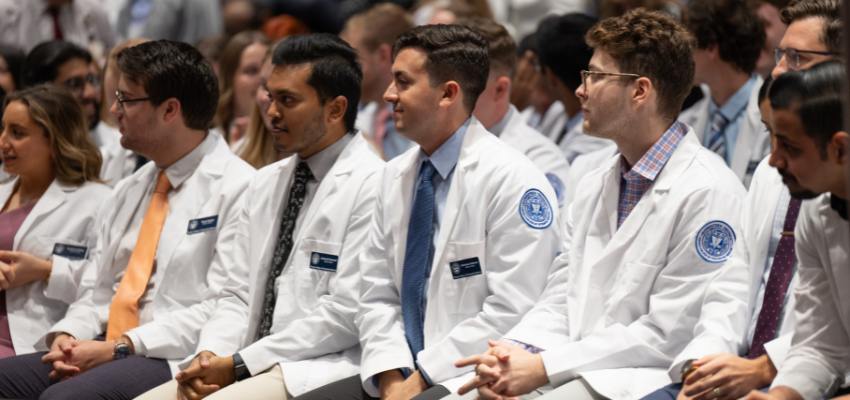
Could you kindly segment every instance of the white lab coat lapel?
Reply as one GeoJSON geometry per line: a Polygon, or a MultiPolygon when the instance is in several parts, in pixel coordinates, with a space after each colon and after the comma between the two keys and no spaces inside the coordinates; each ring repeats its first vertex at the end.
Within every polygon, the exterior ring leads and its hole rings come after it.
{"type": "MultiPolygon", "coordinates": [[[[461,148],[458,161],[456,165],[450,189],[447,198],[444,214],[440,223],[440,232],[435,250],[432,267],[432,279],[439,281],[443,268],[434,268],[439,265],[447,265],[449,260],[443,260],[449,239],[453,236],[454,226],[466,194],[464,182],[466,170],[473,167],[478,162],[479,152],[473,148],[473,144],[482,138],[491,134],[476,119],[472,119],[467,129],[461,148]]],[[[436,291],[439,285],[431,285],[430,288],[435,292],[429,292],[429,296],[437,296],[436,291]]]]}
{"type": "Polygon", "coordinates": [[[700,87],[703,93],[703,98],[696,103],[691,107],[683,111],[678,118],[679,121],[693,128],[695,134],[700,144],[703,143],[706,127],[708,123],[708,115],[711,98],[710,90],[707,85],[702,84],[700,87]]]}
{"type": "MultiPolygon", "coordinates": [[[[767,260],[769,244],[773,229],[773,223],[776,211],[776,201],[781,195],[785,184],[771,184],[764,182],[759,185],[759,192],[750,191],[750,196],[756,196],[757,203],[773,212],[758,212],[758,217],[744,223],[753,224],[748,228],[752,235],[746,244],[750,258],[751,273],[750,286],[750,307],[753,312],[764,271],[764,266],[767,260]]],[[[780,180],[778,173],[774,171],[776,180],[780,180]]]]}
{"type": "Polygon", "coordinates": [[[763,140],[766,134],[766,129],[761,121],[760,112],[758,101],[758,94],[759,90],[764,80],[759,76],[752,89],[744,117],[740,125],[735,147],[735,152],[730,167],[736,175],[743,180],[748,171],[749,166],[751,161],[760,161],[764,154],[753,154],[763,149],[758,142],[760,138],[763,140]],[[741,151],[737,149],[746,149],[749,151],[741,151]]]}
{"type": "MultiPolygon", "coordinates": [[[[115,202],[117,210],[113,218],[113,222],[109,231],[109,237],[104,239],[102,243],[109,243],[109,247],[102,254],[103,265],[112,265],[115,254],[120,243],[120,239],[123,235],[129,225],[131,219],[138,209],[148,187],[150,177],[156,170],[152,162],[139,171],[127,179],[126,185],[128,186],[126,190],[122,190],[123,194],[123,198],[119,199],[115,202]]],[[[108,220],[112,216],[106,216],[108,220]]],[[[145,209],[140,212],[146,212],[145,209]]]]}
{"type": "Polygon", "coordinates": [[[223,139],[217,139],[215,143],[215,147],[209,156],[204,156],[201,162],[194,172],[183,182],[184,186],[190,180],[198,180],[202,182],[198,187],[198,192],[184,198],[190,200],[177,203],[168,203],[172,211],[164,224],[157,248],[157,264],[156,285],[159,285],[166,275],[165,271],[172,264],[170,261],[175,251],[187,235],[189,221],[195,219],[216,216],[219,210],[207,210],[204,206],[212,200],[210,187],[210,183],[223,175],[226,164],[220,161],[225,158],[223,152],[230,152],[223,139]]]}
{"type": "MultiPolygon", "coordinates": [[[[820,222],[824,229],[823,237],[826,239],[826,247],[828,250],[828,260],[821,260],[824,267],[832,271],[827,271],[828,276],[831,272],[832,277],[829,281],[830,286],[837,305],[837,309],[842,318],[842,322],[846,330],[850,333],[850,312],[846,305],[850,304],[850,291],[845,287],[839,287],[836,283],[843,282],[850,282],[850,269],[847,268],[848,263],[846,246],[848,245],[844,242],[847,238],[836,229],[836,221],[830,221],[829,218],[835,218],[839,223],[847,224],[847,221],[842,220],[836,213],[832,211],[829,200],[825,198],[820,205],[818,214],[821,220],[820,222]]],[[[818,200],[808,200],[811,201],[820,201],[818,200]]],[[[822,195],[824,198],[828,195],[822,195]]]]}
{"type": "MultiPolygon", "coordinates": [[[[418,157],[421,147],[417,146],[413,149],[406,152],[401,156],[406,158],[394,166],[398,170],[388,202],[382,206],[389,208],[391,217],[391,237],[398,241],[398,245],[394,246],[396,252],[395,256],[395,260],[400,260],[400,264],[403,266],[405,258],[407,236],[410,214],[412,207],[413,192],[418,176],[418,157]]],[[[401,279],[396,279],[400,286],[401,279]]]]}
{"type": "MultiPolygon", "coordinates": [[[[22,239],[33,225],[33,223],[49,213],[58,207],[65,201],[66,195],[66,191],[74,191],[75,187],[67,187],[60,184],[58,180],[54,180],[42,196],[38,201],[24,221],[17,233],[14,240],[14,249],[18,248],[22,239]]],[[[8,187],[14,187],[14,184],[8,187]]]]}

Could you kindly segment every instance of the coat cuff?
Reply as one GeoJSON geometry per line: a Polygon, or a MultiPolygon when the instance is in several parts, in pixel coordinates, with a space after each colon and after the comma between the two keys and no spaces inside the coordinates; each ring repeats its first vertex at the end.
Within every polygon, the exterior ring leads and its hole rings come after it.
{"type": "Polygon", "coordinates": [[[54,255],[53,259],[51,273],[49,283],[44,286],[44,295],[48,298],[61,301],[67,304],[72,304],[76,299],[76,284],[70,270],[70,261],[66,258],[54,255]]]}

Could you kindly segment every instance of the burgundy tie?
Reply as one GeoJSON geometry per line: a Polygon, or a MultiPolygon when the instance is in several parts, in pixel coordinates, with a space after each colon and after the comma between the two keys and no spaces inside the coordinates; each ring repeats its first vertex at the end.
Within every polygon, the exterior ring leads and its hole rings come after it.
{"type": "Polygon", "coordinates": [[[789,203],[782,234],[774,258],[765,291],[762,307],[758,317],[752,345],[748,355],[748,359],[755,359],[766,353],[764,348],[764,344],[774,339],[779,319],[782,314],[782,306],[788,287],[793,276],[793,269],[796,257],[795,250],[795,240],[793,234],[802,201],[792,198],[789,203]]]}
{"type": "Polygon", "coordinates": [[[64,36],[59,22],[59,7],[49,7],[48,10],[51,15],[53,20],[54,36],[54,40],[64,40],[64,36]]]}

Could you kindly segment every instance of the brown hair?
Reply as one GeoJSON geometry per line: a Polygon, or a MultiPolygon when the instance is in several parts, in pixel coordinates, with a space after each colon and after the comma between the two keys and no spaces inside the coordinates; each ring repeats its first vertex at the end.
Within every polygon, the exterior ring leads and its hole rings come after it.
{"type": "Polygon", "coordinates": [[[234,76],[237,72],[243,51],[252,44],[257,43],[263,44],[268,46],[270,43],[269,39],[262,33],[255,31],[246,31],[235,35],[227,44],[224,48],[221,54],[219,75],[220,87],[220,96],[216,113],[215,124],[222,127],[225,139],[229,142],[230,138],[229,126],[234,118],[234,76]]]}
{"type": "Polygon", "coordinates": [[[695,71],[693,52],[696,43],[694,37],[666,13],[639,8],[628,12],[624,16],[603,20],[592,28],[585,37],[590,47],[608,52],[616,61],[621,72],[637,74],[650,79],[658,92],[658,102],[659,112],[662,116],[673,119],[677,118],[685,99],[692,89],[695,71]]]}
{"type": "Polygon", "coordinates": [[[455,24],[466,26],[482,35],[489,42],[488,51],[491,71],[496,71],[505,73],[511,80],[515,76],[517,68],[517,47],[515,42],[505,27],[490,19],[486,19],[481,17],[460,18],[455,24]]]}
{"type": "MultiPolygon", "coordinates": [[[[277,161],[277,151],[274,147],[274,139],[264,123],[261,113],[266,111],[261,109],[257,103],[252,112],[251,118],[245,138],[246,142],[243,148],[239,152],[238,156],[256,169],[260,169],[277,161]]],[[[282,40],[280,40],[271,45],[265,55],[263,60],[263,64],[270,59],[274,51],[282,40]]]]}
{"type": "Polygon", "coordinates": [[[702,0],[689,2],[686,25],[696,39],[698,48],[703,49],[716,45],[721,59],[743,72],[752,73],[755,69],[766,39],[764,25],[751,3],[738,0],[702,0]]]}
{"type": "Polygon", "coordinates": [[[375,51],[380,45],[385,44],[391,47],[394,43],[397,36],[415,26],[412,19],[408,13],[401,7],[395,4],[389,3],[379,3],[366,11],[356,14],[347,21],[343,29],[344,33],[352,29],[360,31],[362,44],[371,52],[375,51]]]}
{"type": "Polygon", "coordinates": [[[11,102],[18,101],[27,106],[30,117],[43,128],[52,150],[52,165],[58,181],[64,184],[77,186],[89,181],[100,182],[100,172],[102,164],[101,152],[91,139],[87,128],[88,124],[81,105],[65,88],[51,84],[42,84],[8,94],[3,104],[4,110],[11,102]]]}
{"type": "Polygon", "coordinates": [[[842,31],[842,22],[840,12],[840,4],[839,0],[794,0],[785,8],[781,10],[780,15],[782,22],[789,26],[794,21],[810,17],[819,17],[825,20],[824,26],[819,39],[828,47],[829,51],[837,53],[841,51],[842,31]]]}
{"type": "Polygon", "coordinates": [[[105,67],[101,72],[101,86],[101,99],[102,103],[99,113],[101,121],[105,122],[109,125],[115,127],[114,117],[110,113],[111,104],[107,104],[106,99],[105,86],[107,85],[104,84],[107,72],[110,72],[114,74],[121,74],[117,64],[118,53],[125,48],[132,47],[148,41],[148,39],[140,38],[134,38],[123,41],[111,49],[105,67]]]}
{"type": "MultiPolygon", "coordinates": [[[[621,4],[608,0],[600,0],[598,8],[598,14],[602,20],[603,19],[622,16],[629,10],[621,4]]],[[[642,0],[640,7],[654,11],[680,11],[680,3],[675,0],[642,0]]],[[[679,17],[677,14],[675,17],[679,17]]]]}

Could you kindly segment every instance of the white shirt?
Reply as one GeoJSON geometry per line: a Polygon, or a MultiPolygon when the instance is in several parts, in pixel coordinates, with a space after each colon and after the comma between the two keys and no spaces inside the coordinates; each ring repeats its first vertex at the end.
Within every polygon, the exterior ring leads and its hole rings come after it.
{"type": "MultiPolygon", "coordinates": [[[[0,37],[2,41],[18,45],[27,53],[40,43],[53,40],[55,35],[53,18],[48,9],[48,3],[44,0],[0,0],[0,37]]],[[[78,45],[89,50],[96,59],[106,56],[108,52],[115,44],[115,38],[106,14],[102,9],[100,2],[96,0],[75,0],[60,7],[58,17],[64,40],[78,45]]]]}

